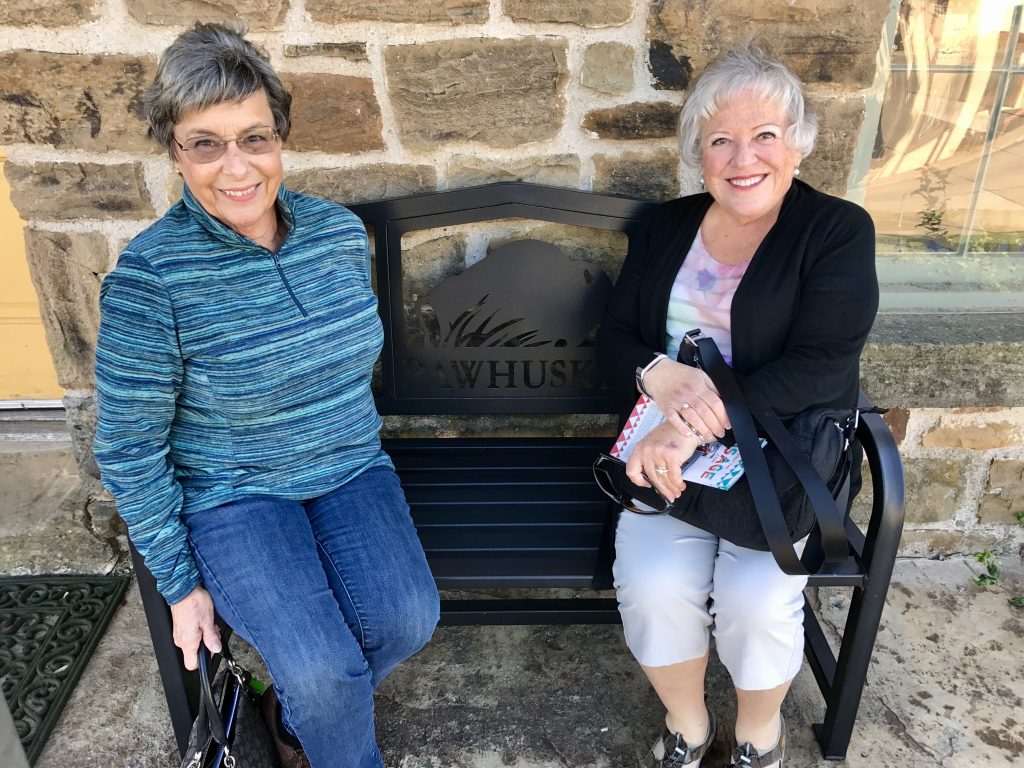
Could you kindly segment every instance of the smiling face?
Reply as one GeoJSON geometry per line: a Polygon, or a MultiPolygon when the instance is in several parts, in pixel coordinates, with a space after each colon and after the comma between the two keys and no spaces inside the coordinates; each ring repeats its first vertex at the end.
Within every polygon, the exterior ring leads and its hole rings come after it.
{"type": "Polygon", "coordinates": [[[702,166],[705,186],[717,204],[740,224],[751,223],[764,217],[777,215],[783,199],[791,184],[800,156],[785,143],[784,136],[789,124],[782,104],[746,90],[725,103],[702,126],[700,139],[702,166]]]}
{"type": "MultiPolygon", "coordinates": [[[[277,217],[275,205],[283,174],[280,142],[275,139],[272,151],[258,155],[246,154],[233,142],[228,143],[224,154],[214,162],[200,164],[189,158],[190,153],[177,148],[175,166],[182,176],[189,189],[207,212],[237,232],[269,248],[274,249],[277,229],[277,217]]],[[[266,93],[262,89],[239,102],[223,102],[199,111],[188,112],[174,127],[174,136],[177,142],[185,143],[190,139],[205,137],[216,139],[234,138],[257,128],[273,128],[275,124],[266,93]]]]}

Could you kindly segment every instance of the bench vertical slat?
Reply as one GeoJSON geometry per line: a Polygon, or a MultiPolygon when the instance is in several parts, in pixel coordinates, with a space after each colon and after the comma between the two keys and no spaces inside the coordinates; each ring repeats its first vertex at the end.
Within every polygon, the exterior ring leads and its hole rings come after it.
{"type": "Polygon", "coordinates": [[[184,756],[194,720],[198,712],[197,704],[199,699],[198,683],[195,675],[184,668],[180,652],[173,642],[173,625],[169,607],[156,587],[156,582],[134,545],[129,544],[136,578],[142,600],[169,711],[173,730],[180,755],[184,756]]]}

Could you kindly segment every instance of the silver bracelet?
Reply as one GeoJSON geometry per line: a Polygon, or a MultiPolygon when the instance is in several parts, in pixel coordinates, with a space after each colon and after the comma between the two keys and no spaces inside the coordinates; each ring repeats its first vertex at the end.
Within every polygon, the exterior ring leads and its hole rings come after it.
{"type": "Polygon", "coordinates": [[[638,391],[650,398],[650,394],[646,389],[644,385],[643,377],[659,363],[664,360],[668,359],[667,355],[659,352],[650,363],[643,367],[637,367],[635,373],[635,380],[638,391]]]}

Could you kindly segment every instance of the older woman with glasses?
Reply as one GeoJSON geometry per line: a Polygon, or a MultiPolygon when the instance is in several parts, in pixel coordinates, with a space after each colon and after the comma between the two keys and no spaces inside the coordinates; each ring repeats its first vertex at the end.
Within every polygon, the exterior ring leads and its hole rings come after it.
{"type": "MultiPolygon", "coordinates": [[[[732,427],[718,392],[706,373],[675,361],[685,334],[696,327],[716,341],[726,359],[784,420],[816,405],[851,410],[858,400],[858,362],[878,305],[873,226],[867,213],[853,204],[822,193],[794,178],[816,138],[816,124],[796,76],[757,44],[747,44],[717,58],[691,87],[680,118],[683,162],[699,171],[706,191],[659,205],[632,240],[599,334],[599,358],[627,413],[640,390],[651,397],[668,420],[638,443],[625,467],[631,481],[674,501],[684,490],[680,467],[702,443],[722,436],[732,427]]],[[[781,766],[786,744],[781,705],[803,658],[803,577],[784,575],[770,553],[741,547],[670,515],[649,516],[623,510],[617,525],[614,575],[626,641],[667,710],[664,731],[651,748],[650,766],[698,766],[715,736],[716,721],[704,699],[710,635],[736,689],[738,705],[732,766],[781,766]]]]}
{"type": "Polygon", "coordinates": [[[96,358],[99,415],[95,451],[103,479],[172,612],[175,642],[193,670],[201,642],[213,653],[221,649],[214,611],[261,653],[275,682],[264,703],[286,767],[383,766],[374,733],[372,693],[391,669],[426,644],[438,620],[438,596],[396,475],[377,435],[381,423],[370,389],[371,372],[382,345],[382,329],[370,283],[368,237],[358,217],[339,205],[288,191],[282,184],[282,145],[290,131],[290,96],[266,60],[237,31],[210,23],[185,32],[165,51],[144,102],[151,128],[185,182],[182,198],[127,246],[101,290],[101,325],[96,358]]]}

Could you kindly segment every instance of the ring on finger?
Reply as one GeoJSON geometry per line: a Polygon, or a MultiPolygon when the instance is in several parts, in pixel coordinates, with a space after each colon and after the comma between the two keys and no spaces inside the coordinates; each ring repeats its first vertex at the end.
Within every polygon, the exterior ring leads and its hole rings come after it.
{"type": "Polygon", "coordinates": [[[698,441],[701,446],[705,446],[707,442],[702,433],[698,430],[689,422],[685,419],[682,419],[684,423],[689,430],[692,435],[697,438],[698,441]]]}
{"type": "Polygon", "coordinates": [[[656,473],[660,475],[664,475],[668,473],[668,467],[658,465],[654,468],[656,473]]]}
{"type": "Polygon", "coordinates": [[[680,412],[687,410],[691,408],[691,405],[687,402],[683,402],[680,408],[680,412]]]}

